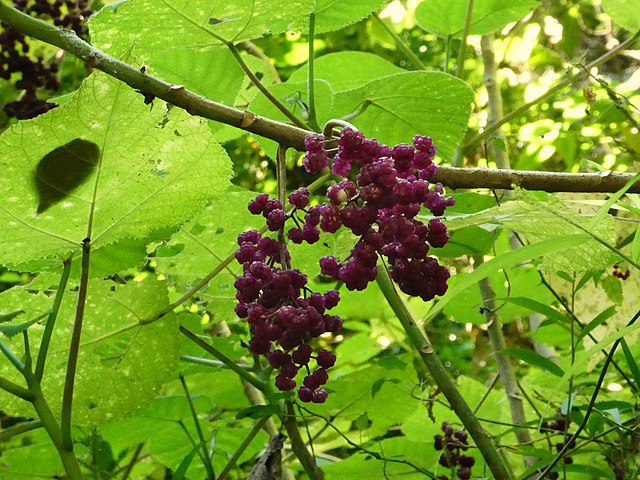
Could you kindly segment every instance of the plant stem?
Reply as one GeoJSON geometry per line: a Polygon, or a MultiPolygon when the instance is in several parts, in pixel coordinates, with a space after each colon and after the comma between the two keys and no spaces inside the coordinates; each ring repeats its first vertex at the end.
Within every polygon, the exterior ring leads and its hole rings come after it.
{"type": "Polygon", "coordinates": [[[385,21],[381,19],[377,13],[373,13],[372,17],[394,40],[398,48],[405,56],[414,67],[416,70],[427,70],[427,66],[423,63],[406,43],[395,31],[392,26],[388,25],[385,21]]]}
{"type": "Polygon", "coordinates": [[[184,376],[180,373],[179,378],[186,396],[190,410],[196,429],[202,450],[202,458],[207,474],[207,480],[215,480],[215,475],[210,453],[207,447],[207,443],[204,437],[204,434],[191,396],[186,383],[184,376]]]}
{"type": "Polygon", "coordinates": [[[274,96],[249,67],[243,59],[241,54],[235,45],[229,41],[225,43],[242,69],[252,82],[268,100],[296,126],[304,129],[309,130],[309,126],[297,117],[278,99],[274,96]]]}
{"type": "Polygon", "coordinates": [[[315,91],[315,74],[314,67],[315,51],[314,47],[315,35],[315,13],[311,12],[309,16],[308,49],[308,74],[307,79],[308,121],[311,128],[317,132],[321,130],[317,122],[316,112],[315,91]]]}
{"type": "Polygon", "coordinates": [[[53,305],[48,317],[40,346],[36,363],[36,367],[34,375],[36,380],[39,381],[42,379],[49,346],[53,330],[69,278],[73,253],[63,261],[63,271],[59,285],[55,296],[53,305]]]}
{"type": "Polygon", "coordinates": [[[180,326],[179,329],[181,333],[215,357],[235,373],[261,391],[265,391],[265,384],[253,375],[237,365],[237,364],[227,357],[214,347],[206,342],[197,335],[183,326],[180,326]]]}
{"type": "Polygon", "coordinates": [[[456,74],[457,78],[461,78],[464,72],[464,67],[466,54],[467,40],[469,33],[472,21],[473,10],[474,6],[474,0],[467,0],[467,8],[465,21],[464,28],[462,33],[461,42],[460,48],[458,56],[458,62],[456,74]]]}
{"type": "Polygon", "coordinates": [[[265,54],[263,50],[254,43],[250,41],[245,41],[238,44],[239,46],[249,54],[263,61],[268,67],[273,78],[274,83],[282,83],[281,78],[272,60],[265,54]]]}
{"type": "Polygon", "coordinates": [[[291,445],[293,451],[303,467],[310,480],[323,480],[324,476],[322,472],[317,466],[314,458],[307,449],[304,441],[301,436],[297,426],[296,415],[293,404],[290,400],[285,400],[285,412],[282,416],[282,422],[287,432],[291,445]]]}
{"type": "Polygon", "coordinates": [[[428,338],[418,326],[397,292],[385,267],[381,265],[378,269],[377,283],[386,299],[396,315],[424,364],[428,372],[447,399],[452,409],[461,421],[475,442],[496,480],[512,480],[512,475],[503,461],[498,451],[489,437],[438,359],[428,338]]]}
{"type": "Polygon", "coordinates": [[[444,67],[443,69],[444,73],[448,73],[450,60],[450,50],[452,37],[450,34],[446,39],[445,54],[444,67]]]}
{"type": "Polygon", "coordinates": [[[38,419],[39,420],[35,420],[24,422],[19,423],[11,427],[1,430],[0,431],[0,442],[5,442],[11,439],[16,436],[42,427],[42,421],[38,419]]]}
{"type": "Polygon", "coordinates": [[[40,384],[33,376],[27,375],[27,380],[30,390],[34,396],[33,403],[34,408],[39,418],[57,450],[63,464],[66,474],[68,480],[83,480],[83,476],[81,472],[79,464],[72,449],[67,449],[63,443],[61,430],[50,407],[44,398],[40,384]]]}
{"type": "Polygon", "coordinates": [[[0,342],[0,350],[14,366],[14,367],[23,374],[25,367],[23,363],[15,354],[10,348],[9,346],[5,344],[1,339],[0,342]]]}
{"type": "Polygon", "coordinates": [[[121,480],[128,480],[129,477],[138,460],[138,457],[144,446],[144,442],[139,444],[138,445],[133,454],[131,461],[127,465],[126,469],[125,469],[121,480]]]}
{"type": "Polygon", "coordinates": [[[270,418],[271,417],[264,417],[259,419],[254,424],[251,430],[238,447],[217,479],[218,480],[224,480],[230,472],[235,466],[237,461],[246,449],[270,418]]]}
{"type": "MultiPolygon", "coordinates": [[[[519,394],[519,389],[512,365],[508,357],[501,352],[507,348],[502,329],[502,325],[496,311],[495,293],[488,278],[483,278],[479,283],[480,291],[483,301],[485,317],[487,321],[488,333],[494,357],[498,366],[499,375],[508,400],[512,423],[518,425],[527,423],[523,401],[519,394]]],[[[516,428],[515,434],[519,444],[528,446],[531,442],[531,436],[528,429],[516,428]]],[[[528,467],[536,463],[536,458],[525,456],[525,463],[528,467]]],[[[474,256],[474,268],[483,263],[482,256],[474,256]]]]}
{"type": "Polygon", "coordinates": [[[29,390],[22,387],[14,383],[7,379],[0,377],[0,389],[5,391],[15,396],[27,401],[33,401],[33,396],[29,390]]]}
{"type": "MultiPolygon", "coordinates": [[[[186,362],[202,365],[221,368],[226,368],[226,364],[218,360],[212,360],[204,358],[183,355],[179,358],[186,362]]],[[[248,371],[252,370],[252,366],[245,364],[240,364],[236,363],[237,366],[248,371]]]]}
{"type": "Polygon", "coordinates": [[[91,243],[89,238],[83,239],[82,248],[81,272],[76,311],[70,346],[69,351],[63,396],[61,419],[61,434],[63,447],[69,451],[73,452],[72,425],[72,408],[75,379],[84,315],[88,287],[91,243]]]}

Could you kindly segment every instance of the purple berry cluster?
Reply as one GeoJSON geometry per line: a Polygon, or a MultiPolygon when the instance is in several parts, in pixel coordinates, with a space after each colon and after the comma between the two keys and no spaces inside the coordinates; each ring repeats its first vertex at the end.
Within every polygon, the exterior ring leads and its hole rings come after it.
{"type": "MultiPolygon", "coordinates": [[[[33,118],[55,107],[56,104],[38,98],[37,93],[38,89],[53,91],[59,90],[60,86],[57,75],[59,64],[54,60],[46,63],[41,55],[34,59],[29,56],[30,47],[25,37],[3,21],[0,25],[0,44],[2,51],[0,58],[0,78],[10,80],[13,75],[20,75],[15,84],[16,88],[25,92],[18,100],[6,103],[3,108],[7,116],[22,119],[33,118]]],[[[71,29],[81,36],[87,34],[86,20],[93,12],[89,6],[89,0],[13,0],[14,7],[30,15],[47,21],[51,21],[54,25],[71,29]]]]}
{"type": "MultiPolygon", "coordinates": [[[[556,412],[555,416],[555,420],[548,422],[543,422],[540,427],[539,431],[542,433],[556,433],[565,436],[569,427],[570,421],[567,416],[564,415],[560,412],[556,412]]],[[[560,442],[555,444],[556,451],[559,453],[565,446],[565,442],[560,442]]],[[[565,455],[563,458],[564,464],[573,464],[573,459],[569,456],[565,455]]],[[[559,476],[558,472],[552,472],[548,474],[548,478],[552,480],[556,480],[559,476]]],[[[575,442],[571,442],[570,445],[571,448],[575,447],[575,442]]]]}
{"type": "MultiPolygon", "coordinates": [[[[378,255],[385,256],[389,264],[391,276],[403,292],[429,300],[446,292],[449,273],[435,258],[428,255],[430,247],[443,247],[448,241],[447,229],[440,219],[432,218],[426,225],[416,218],[423,205],[435,216],[443,215],[446,207],[453,205],[453,198],[445,197],[442,184],[430,182],[438,170],[432,159],[437,151],[430,137],[417,135],[413,140],[413,145],[401,144],[391,148],[373,139],[368,139],[359,131],[348,127],[343,129],[338,142],[338,151],[333,160],[332,173],[346,178],[328,189],[327,195],[329,202],[309,209],[304,226],[289,233],[289,238],[295,242],[308,241],[312,243],[319,238],[318,226],[324,232],[333,233],[344,226],[359,238],[349,256],[341,261],[332,256],[323,257],[320,262],[322,274],[344,283],[349,290],[363,290],[376,278],[378,255]],[[360,167],[358,173],[349,178],[354,166],[360,167]]],[[[306,138],[307,152],[303,162],[308,172],[316,172],[328,166],[329,158],[322,135],[314,134],[306,138]]]]}
{"type": "MultiPolygon", "coordinates": [[[[328,393],[322,387],[328,380],[328,369],[334,365],[336,358],[334,354],[326,350],[320,350],[315,356],[309,342],[323,334],[338,332],[342,326],[341,317],[327,313],[339,304],[339,292],[331,289],[324,294],[311,291],[307,286],[307,276],[297,269],[287,268],[291,258],[285,247],[274,239],[262,236],[256,229],[239,234],[235,257],[243,267],[243,274],[235,280],[237,304],[235,311],[240,318],[246,318],[250,326],[251,338],[248,347],[253,354],[266,356],[271,367],[279,371],[274,383],[280,391],[292,391],[298,386],[295,379],[301,369],[307,373],[297,391],[299,399],[304,402],[324,403],[328,393]],[[313,372],[310,365],[313,358],[317,367],[313,372]]],[[[286,215],[280,201],[271,199],[266,195],[260,195],[249,203],[250,213],[264,216],[269,229],[273,231],[284,228],[285,220],[292,217],[286,215]]],[[[309,204],[309,192],[301,188],[289,196],[290,203],[297,209],[303,210],[309,204]]]]}
{"type": "MultiPolygon", "coordinates": [[[[462,430],[456,430],[447,422],[443,422],[441,427],[443,435],[438,434],[434,436],[434,448],[438,451],[443,451],[439,458],[439,464],[444,467],[453,469],[458,466],[456,471],[457,477],[461,480],[467,480],[471,478],[471,470],[475,463],[475,458],[460,453],[468,449],[468,434],[462,430]]],[[[444,480],[448,480],[448,476],[439,476],[438,479],[444,480]]]]}
{"type": "Polygon", "coordinates": [[[617,263],[613,265],[614,272],[613,270],[613,275],[623,281],[628,279],[630,275],[630,270],[628,269],[623,273],[618,263],[617,263]]]}

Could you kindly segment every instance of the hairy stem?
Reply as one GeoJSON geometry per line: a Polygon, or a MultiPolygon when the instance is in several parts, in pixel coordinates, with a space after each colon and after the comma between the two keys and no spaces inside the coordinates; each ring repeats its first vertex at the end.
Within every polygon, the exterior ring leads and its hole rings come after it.
{"type": "Polygon", "coordinates": [[[394,40],[398,48],[405,56],[416,70],[426,70],[427,68],[401,37],[396,32],[393,27],[379,17],[378,13],[374,13],[372,17],[376,23],[382,27],[394,40]]]}
{"type": "Polygon", "coordinates": [[[69,451],[73,452],[72,425],[72,409],[75,379],[81,337],[88,286],[89,274],[91,242],[87,237],[82,244],[81,272],[76,311],[69,352],[62,403],[61,424],[61,429],[62,443],[64,448],[69,451]]]}
{"type": "Polygon", "coordinates": [[[513,480],[512,475],[494,444],[449,376],[435,353],[431,344],[425,333],[418,326],[397,292],[385,267],[381,265],[378,269],[377,282],[384,296],[398,318],[402,326],[425,366],[427,371],[431,376],[438,387],[447,399],[452,409],[461,421],[475,442],[496,480],[513,480]]]}
{"type": "Polygon", "coordinates": [[[69,278],[73,253],[63,261],[63,271],[59,285],[56,293],[51,311],[48,316],[40,347],[38,354],[34,376],[39,381],[42,379],[47,355],[53,330],[69,278]]]}
{"type": "Polygon", "coordinates": [[[307,449],[304,441],[301,436],[297,426],[296,417],[293,402],[285,400],[285,412],[282,416],[282,421],[288,435],[292,449],[298,459],[302,465],[310,480],[323,480],[324,476],[322,472],[317,466],[314,458],[307,449]]]}
{"type": "Polygon", "coordinates": [[[459,78],[461,78],[464,72],[464,67],[466,54],[467,42],[467,38],[469,34],[472,21],[473,10],[474,6],[474,0],[467,0],[467,6],[465,22],[463,30],[461,39],[461,43],[458,56],[458,61],[456,75],[459,78]]]}

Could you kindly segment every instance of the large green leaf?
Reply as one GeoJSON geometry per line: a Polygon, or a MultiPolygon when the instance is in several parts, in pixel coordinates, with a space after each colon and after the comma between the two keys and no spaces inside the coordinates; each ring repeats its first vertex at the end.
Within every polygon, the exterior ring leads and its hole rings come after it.
{"type": "Polygon", "coordinates": [[[316,6],[314,10],[316,14],[316,32],[321,33],[337,30],[354,23],[363,19],[373,12],[379,10],[391,0],[351,0],[347,1],[327,0],[316,0],[316,6]]]}
{"type": "MultiPolygon", "coordinates": [[[[535,0],[475,0],[473,7],[472,20],[469,33],[475,35],[483,35],[500,29],[510,22],[518,21],[537,7],[540,3],[535,0]]],[[[467,14],[467,0],[426,0],[417,7],[415,15],[418,25],[429,32],[445,37],[449,36],[460,37],[464,28],[467,14]]]]}
{"type": "MultiPolygon", "coordinates": [[[[350,121],[369,137],[374,137],[389,145],[410,142],[415,134],[424,134],[432,137],[442,158],[451,158],[467,129],[473,97],[473,92],[465,82],[445,73],[420,71],[396,73],[373,79],[357,88],[337,91],[331,82],[329,72],[320,74],[320,78],[326,77],[328,83],[318,79],[317,95],[324,100],[319,102],[318,119],[321,123],[331,118],[340,118],[359,110],[364,111],[350,121]]],[[[306,82],[278,84],[271,89],[275,96],[283,102],[297,94],[306,101],[306,82]]],[[[273,107],[263,98],[257,97],[250,107],[258,113],[284,120],[284,116],[275,112],[273,107]]],[[[371,61],[371,74],[380,67],[371,61]]],[[[327,68],[334,63],[326,62],[327,68]]],[[[344,80],[340,80],[340,84],[345,85],[344,80]]]]}
{"type": "MultiPolygon", "coordinates": [[[[89,283],[74,397],[74,424],[98,423],[131,414],[153,398],[162,384],[171,379],[178,359],[177,321],[172,313],[157,321],[143,326],[129,327],[160,312],[169,303],[166,284],[150,276],[140,281],[135,281],[122,285],[109,281],[94,280],[89,283]]],[[[53,335],[43,382],[43,390],[54,411],[59,411],[76,302],[74,287],[68,287],[53,335]]],[[[51,307],[52,298],[44,294],[32,292],[29,284],[25,287],[15,287],[0,294],[0,302],[4,305],[25,305],[29,316],[41,314],[51,307]]],[[[24,402],[3,393],[0,400],[4,410],[10,413],[33,417],[31,407],[24,402]]],[[[37,354],[44,325],[34,324],[29,330],[33,354],[37,354]]],[[[0,363],[0,374],[20,383],[19,374],[5,361],[0,363]]],[[[22,353],[22,341],[13,338],[9,345],[15,352],[22,353]]]]}
{"type": "Polygon", "coordinates": [[[636,0],[602,0],[602,6],[606,13],[612,17],[614,21],[618,23],[629,31],[634,32],[640,30],[640,6],[636,0]]]}
{"type": "MultiPolygon", "coordinates": [[[[75,96],[63,106],[33,120],[19,123],[0,136],[0,188],[5,200],[0,209],[0,263],[12,265],[66,253],[77,248],[85,237],[90,236],[96,249],[124,238],[143,238],[160,229],[181,225],[212,196],[226,190],[232,170],[226,153],[213,139],[205,122],[176,109],[167,110],[161,101],[150,107],[144,104],[142,96],[115,80],[98,73],[87,79],[75,96]],[[47,155],[61,146],[68,145],[79,139],[94,146],[89,152],[67,149],[68,155],[78,155],[83,162],[99,148],[99,158],[95,168],[79,177],[71,189],[66,185],[64,196],[52,198],[48,193],[46,209],[42,207],[42,185],[48,185],[51,190],[58,188],[60,178],[37,166],[42,163],[51,161],[47,155]]],[[[62,162],[60,170],[72,176],[74,162],[62,162]]]]}

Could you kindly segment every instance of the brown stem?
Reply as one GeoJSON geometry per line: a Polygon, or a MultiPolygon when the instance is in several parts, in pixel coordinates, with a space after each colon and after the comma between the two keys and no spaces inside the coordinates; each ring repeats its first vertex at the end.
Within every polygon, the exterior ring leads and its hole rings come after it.
{"type": "Polygon", "coordinates": [[[324,476],[322,472],[317,466],[314,458],[307,449],[298,429],[296,419],[293,403],[288,400],[285,403],[286,412],[282,415],[282,421],[287,433],[293,450],[308,476],[312,480],[323,480],[324,476]]]}
{"type": "Polygon", "coordinates": [[[88,286],[91,243],[89,237],[82,242],[81,274],[74,323],[69,351],[63,396],[61,419],[61,432],[62,444],[65,449],[71,452],[73,451],[73,442],[71,430],[72,426],[72,409],[75,379],[81,337],[88,286]]]}

